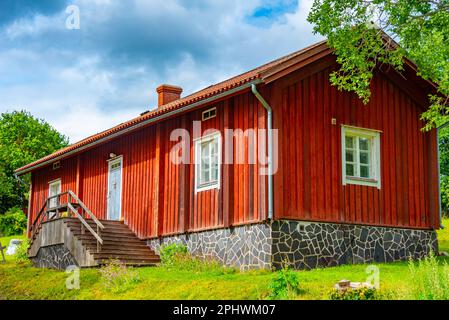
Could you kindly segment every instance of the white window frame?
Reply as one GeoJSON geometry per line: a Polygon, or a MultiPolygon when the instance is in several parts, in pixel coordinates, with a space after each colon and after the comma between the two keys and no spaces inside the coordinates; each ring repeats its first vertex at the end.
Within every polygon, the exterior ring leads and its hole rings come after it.
{"type": "MultiPolygon", "coordinates": [[[[52,188],[54,185],[58,185],[58,192],[56,195],[61,193],[62,187],[61,179],[59,178],[49,182],[48,197],[52,197],[51,192],[52,188]]],[[[48,210],[49,209],[55,209],[58,205],[59,207],[58,198],[52,198],[54,199],[50,199],[48,204],[49,206],[48,210]],[[56,205],[52,206],[51,205],[52,202],[56,202],[56,205]]]]}
{"type": "Polygon", "coordinates": [[[221,148],[222,150],[221,141],[221,134],[218,132],[204,136],[203,136],[194,140],[195,151],[195,177],[194,181],[195,187],[195,193],[208,190],[215,189],[220,189],[221,177],[221,163],[222,165],[221,156],[221,148]],[[200,185],[200,179],[201,157],[201,144],[205,142],[213,141],[217,138],[218,152],[218,174],[216,182],[200,185]]]}
{"type": "MultiPolygon", "coordinates": [[[[342,166],[342,181],[343,185],[351,184],[356,185],[370,186],[374,187],[381,188],[381,164],[380,137],[381,131],[370,129],[343,125],[341,128],[342,166]],[[370,143],[371,157],[370,156],[371,172],[371,178],[365,178],[358,176],[347,176],[346,171],[346,137],[347,135],[356,137],[369,139],[370,143]]],[[[360,148],[356,147],[356,163],[354,166],[358,171],[360,170],[359,155],[360,148]]],[[[355,139],[358,147],[358,139],[355,139]]]]}
{"type": "Polygon", "coordinates": [[[216,107],[214,107],[209,109],[208,109],[202,112],[202,121],[206,121],[210,119],[215,118],[217,113],[216,107]],[[214,113],[212,116],[211,113],[214,112],[214,113]]]}

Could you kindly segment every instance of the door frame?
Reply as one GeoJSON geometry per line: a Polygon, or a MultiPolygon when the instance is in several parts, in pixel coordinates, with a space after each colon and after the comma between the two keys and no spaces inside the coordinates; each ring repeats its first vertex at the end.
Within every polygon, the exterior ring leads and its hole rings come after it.
{"type": "MultiPolygon", "coordinates": [[[[56,195],[60,194],[62,191],[62,183],[61,178],[58,178],[48,182],[48,197],[50,197],[52,196],[51,193],[52,186],[58,184],[59,187],[58,190],[57,194],[54,195],[56,195]]],[[[58,198],[53,198],[57,201],[58,203],[58,198]]],[[[56,207],[59,206],[59,203],[56,204],[56,207]]],[[[52,198],[49,202],[52,200],[53,200],[52,198]]]]}
{"type": "MultiPolygon", "coordinates": [[[[49,219],[51,219],[55,217],[57,210],[58,206],[60,205],[59,200],[61,199],[57,198],[53,198],[53,199],[48,200],[47,206],[48,204],[47,210],[50,210],[55,209],[52,211],[48,211],[48,215],[49,219]],[[50,207],[50,203],[54,200],[56,204],[54,207],[50,207]]],[[[51,193],[52,187],[53,185],[57,185],[59,186],[56,195],[60,194],[62,191],[62,182],[61,178],[58,178],[48,182],[48,197],[52,197],[51,193]]]]}
{"type": "Polygon", "coordinates": [[[119,203],[119,216],[118,220],[113,220],[115,221],[120,221],[122,217],[122,203],[123,183],[122,185],[123,179],[123,156],[121,155],[107,160],[108,164],[108,170],[107,191],[107,220],[112,220],[110,217],[109,197],[110,189],[110,174],[111,166],[116,163],[120,161],[120,182],[119,203]]]}

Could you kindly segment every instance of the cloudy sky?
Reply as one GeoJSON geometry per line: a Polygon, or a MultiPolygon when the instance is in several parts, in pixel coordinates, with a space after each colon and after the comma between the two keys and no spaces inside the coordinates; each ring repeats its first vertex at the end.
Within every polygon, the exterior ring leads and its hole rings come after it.
{"type": "Polygon", "coordinates": [[[143,111],[154,108],[157,102],[155,88],[162,83],[178,85],[184,89],[183,96],[318,41],[306,19],[312,0],[282,0],[278,1],[256,0],[83,0],[1,0],[0,5],[0,112],[25,109],[34,115],[43,118],[74,142],[136,116],[143,111]],[[67,21],[71,27],[74,22],[70,5],[78,6],[80,20],[79,29],[67,29],[67,21]]]}

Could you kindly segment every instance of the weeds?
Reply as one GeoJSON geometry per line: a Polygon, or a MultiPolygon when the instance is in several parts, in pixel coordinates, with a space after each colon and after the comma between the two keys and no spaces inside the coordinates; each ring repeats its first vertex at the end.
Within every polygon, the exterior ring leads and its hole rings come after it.
{"type": "Polygon", "coordinates": [[[289,268],[287,264],[284,264],[282,269],[279,270],[269,284],[270,294],[267,299],[291,299],[296,297],[300,292],[298,275],[294,271],[289,268]]]}
{"type": "Polygon", "coordinates": [[[30,243],[28,239],[24,239],[20,245],[16,248],[16,251],[14,255],[15,260],[18,262],[24,263],[29,261],[28,254],[28,250],[30,246],[30,243]]]}
{"type": "Polygon", "coordinates": [[[125,263],[122,262],[117,259],[110,259],[99,270],[102,276],[103,283],[106,289],[114,293],[119,293],[124,292],[133,287],[137,284],[141,282],[140,276],[137,271],[132,270],[132,268],[128,268],[125,263]]]}
{"type": "Polygon", "coordinates": [[[445,261],[441,266],[438,262],[435,255],[432,251],[428,256],[415,263],[411,259],[409,262],[409,268],[411,275],[412,293],[413,299],[424,300],[449,300],[449,267],[445,261]]]}
{"type": "Polygon", "coordinates": [[[181,244],[171,244],[162,247],[160,251],[161,264],[169,269],[184,271],[189,271],[198,273],[201,272],[210,272],[218,275],[236,273],[235,269],[222,266],[222,264],[215,259],[211,257],[202,258],[193,256],[189,253],[187,247],[181,244]]]}

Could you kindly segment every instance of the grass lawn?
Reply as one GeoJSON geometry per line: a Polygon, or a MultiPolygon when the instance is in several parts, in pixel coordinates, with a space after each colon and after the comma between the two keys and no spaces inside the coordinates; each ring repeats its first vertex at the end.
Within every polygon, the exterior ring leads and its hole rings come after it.
{"type": "MultiPolygon", "coordinates": [[[[143,268],[135,268],[141,281],[128,287],[125,292],[113,293],[104,286],[101,275],[98,269],[82,269],[80,275],[80,290],[68,290],[65,286],[68,275],[64,272],[52,270],[35,268],[26,263],[19,264],[8,256],[7,264],[0,264],[0,299],[219,299],[265,299],[269,293],[269,284],[274,274],[267,271],[258,271],[224,274],[220,272],[204,272],[196,273],[188,271],[171,271],[163,267],[143,268]]],[[[297,271],[302,291],[296,299],[327,299],[329,291],[336,282],[343,279],[348,279],[352,281],[367,281],[366,265],[348,265],[344,266],[308,271],[297,271]]],[[[399,299],[405,299],[409,297],[411,288],[409,271],[407,262],[377,264],[380,270],[380,279],[381,291],[385,293],[388,298],[399,299]]],[[[440,244],[440,250],[449,251],[449,220],[445,219],[446,229],[439,232],[440,244]]],[[[7,245],[10,239],[16,237],[0,238],[3,245],[7,245]]],[[[449,258],[438,257],[439,261],[445,261],[449,263],[449,258]]]]}

